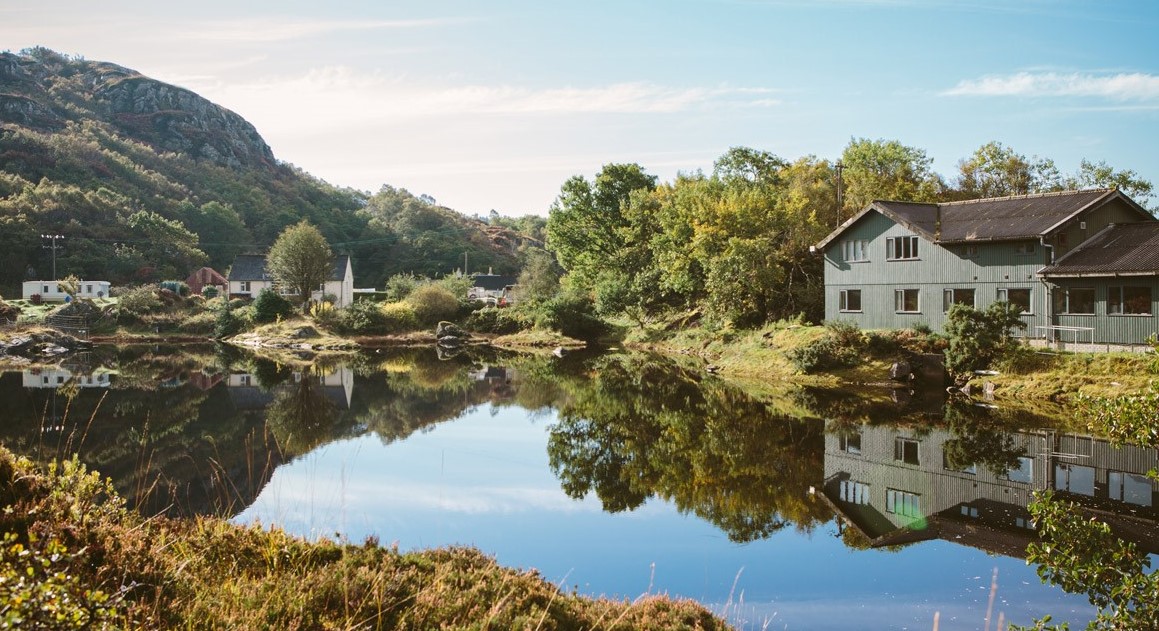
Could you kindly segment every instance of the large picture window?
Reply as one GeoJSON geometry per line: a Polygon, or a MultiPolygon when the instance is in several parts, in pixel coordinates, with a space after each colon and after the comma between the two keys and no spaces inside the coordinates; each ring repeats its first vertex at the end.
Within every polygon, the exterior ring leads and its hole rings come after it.
{"type": "Polygon", "coordinates": [[[1054,291],[1054,306],[1056,314],[1083,315],[1093,315],[1095,311],[1095,288],[1070,287],[1072,288],[1060,288],[1054,291]]]}
{"type": "Polygon", "coordinates": [[[842,501],[855,504],[866,505],[870,504],[870,488],[867,484],[850,480],[841,480],[839,487],[839,496],[842,501]]]}
{"type": "Polygon", "coordinates": [[[894,237],[886,239],[887,253],[887,260],[910,260],[918,258],[918,236],[907,236],[905,237],[894,237]]]}
{"type": "Polygon", "coordinates": [[[1021,313],[1026,314],[1032,313],[1031,289],[1027,288],[1001,288],[997,290],[997,299],[1011,304],[1021,308],[1021,313]]]}
{"type": "Polygon", "coordinates": [[[975,307],[975,289],[945,289],[943,293],[943,311],[948,312],[951,306],[955,304],[963,304],[971,308],[975,307]]]}
{"type": "Polygon", "coordinates": [[[920,312],[919,289],[897,289],[895,292],[895,311],[899,313],[916,313],[920,312]]]}
{"type": "Polygon", "coordinates": [[[864,262],[869,260],[868,249],[868,240],[848,240],[843,242],[843,259],[847,262],[864,262]]]}
{"type": "Polygon", "coordinates": [[[841,290],[840,295],[840,311],[845,312],[862,312],[861,294],[861,290],[841,290]]]}
{"type": "Polygon", "coordinates": [[[1107,313],[1111,315],[1152,315],[1152,294],[1151,287],[1113,286],[1108,288],[1107,313]]]}

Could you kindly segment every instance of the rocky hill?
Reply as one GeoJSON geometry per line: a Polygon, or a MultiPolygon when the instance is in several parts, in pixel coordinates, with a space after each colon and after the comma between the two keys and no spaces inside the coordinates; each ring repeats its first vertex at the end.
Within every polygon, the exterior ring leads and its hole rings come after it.
{"type": "Polygon", "coordinates": [[[475,270],[485,265],[507,274],[519,268],[519,248],[531,241],[514,230],[469,217],[387,185],[376,194],[331,185],[278,160],[254,126],[236,114],[188,90],[149,78],[120,65],[65,56],[42,47],[17,53],[0,52],[0,294],[16,292],[21,279],[48,277],[53,263],[39,235],[50,233],[66,236],[56,254],[58,274],[107,279],[117,284],[184,278],[193,269],[207,263],[224,272],[237,253],[264,250],[286,226],[305,218],[319,227],[337,252],[352,254],[358,286],[379,286],[392,274],[405,271],[432,275],[453,270],[466,252],[475,270]]]}

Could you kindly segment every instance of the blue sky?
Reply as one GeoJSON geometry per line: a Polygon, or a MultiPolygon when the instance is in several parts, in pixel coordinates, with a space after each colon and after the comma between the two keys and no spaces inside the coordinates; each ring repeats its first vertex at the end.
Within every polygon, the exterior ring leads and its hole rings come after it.
{"type": "Polygon", "coordinates": [[[681,171],[710,170],[714,159],[737,144],[767,150],[790,159],[810,154],[835,160],[852,137],[895,139],[928,152],[937,171],[952,178],[958,161],[993,139],[1027,155],[1053,158],[1064,173],[1074,172],[1083,157],[1131,170],[1159,185],[1159,4],[1151,1],[887,0],[701,0],[556,2],[521,0],[409,2],[226,2],[50,1],[0,6],[1,45],[13,51],[37,44],[94,60],[112,61],[197,92],[252,121],[279,158],[337,185],[373,191],[388,183],[468,213],[544,214],[568,176],[592,175],[608,162],[637,162],[666,181],[681,171]]]}

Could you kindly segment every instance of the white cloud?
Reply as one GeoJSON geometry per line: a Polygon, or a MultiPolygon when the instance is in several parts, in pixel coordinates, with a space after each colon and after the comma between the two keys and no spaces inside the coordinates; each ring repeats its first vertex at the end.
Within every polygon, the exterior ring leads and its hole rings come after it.
{"type": "Polygon", "coordinates": [[[326,20],[276,19],[262,18],[245,20],[231,20],[227,22],[211,22],[184,24],[179,32],[170,34],[175,38],[195,41],[199,40],[219,42],[262,43],[275,42],[322,36],[345,32],[396,29],[425,28],[445,24],[447,20],[326,20]]]}
{"type": "Polygon", "coordinates": [[[988,76],[976,79],[962,81],[952,88],[943,92],[943,96],[1019,96],[1042,97],[1094,97],[1118,100],[1149,101],[1159,99],[1159,76],[1142,73],[1122,73],[1109,75],[1045,72],[1038,73],[1022,72],[1005,76],[988,76]]]}

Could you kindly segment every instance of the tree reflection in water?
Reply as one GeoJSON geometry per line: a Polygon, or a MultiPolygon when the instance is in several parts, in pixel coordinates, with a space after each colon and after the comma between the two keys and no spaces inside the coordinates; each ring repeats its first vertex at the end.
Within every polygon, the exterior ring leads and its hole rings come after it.
{"type": "Polygon", "coordinates": [[[594,491],[608,512],[634,510],[652,497],[671,501],[683,512],[693,513],[717,526],[733,541],[744,542],[765,538],[790,524],[807,531],[832,517],[827,508],[809,499],[808,488],[822,477],[823,424],[815,419],[791,418],[774,414],[765,405],[718,380],[702,381],[698,374],[652,357],[610,355],[594,360],[587,379],[567,381],[567,398],[559,407],[559,422],[551,429],[548,446],[549,462],[567,495],[579,499],[594,491]]]}
{"type": "Polygon", "coordinates": [[[267,426],[276,439],[281,450],[288,454],[304,454],[318,446],[333,440],[339,415],[336,405],[325,395],[317,377],[312,370],[301,374],[296,383],[280,387],[266,410],[267,426]]]}

